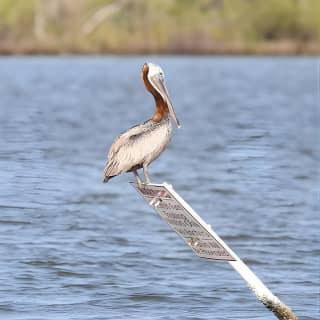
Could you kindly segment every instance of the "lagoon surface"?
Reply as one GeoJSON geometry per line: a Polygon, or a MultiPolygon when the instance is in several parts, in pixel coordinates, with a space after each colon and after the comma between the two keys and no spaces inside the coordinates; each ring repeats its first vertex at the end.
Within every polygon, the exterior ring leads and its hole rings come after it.
{"type": "Polygon", "coordinates": [[[137,194],[128,183],[134,176],[129,174],[113,179],[107,184],[102,183],[106,153],[115,136],[126,129],[151,117],[154,109],[152,96],[144,89],[140,76],[141,66],[146,61],[159,62],[165,71],[168,88],[183,128],[175,130],[172,145],[149,169],[154,182],[168,181],[232,248],[279,298],[293,309],[301,320],[319,320],[320,253],[319,226],[320,197],[319,174],[319,126],[320,122],[318,60],[314,58],[196,57],[2,57],[0,61],[0,318],[6,320],[75,320],[130,319],[134,320],[275,319],[273,315],[258,301],[240,277],[227,263],[200,260],[184,243],[137,194]]]}

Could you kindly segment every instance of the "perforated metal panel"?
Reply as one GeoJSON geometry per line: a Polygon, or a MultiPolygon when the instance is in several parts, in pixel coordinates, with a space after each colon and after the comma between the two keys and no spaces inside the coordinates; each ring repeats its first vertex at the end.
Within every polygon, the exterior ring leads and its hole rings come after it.
{"type": "Polygon", "coordinates": [[[141,195],[172,228],[176,233],[182,237],[185,241],[199,257],[208,259],[232,261],[236,260],[224,245],[223,241],[216,235],[209,225],[205,223],[195,211],[178,195],[170,185],[166,184],[143,184],[140,189],[136,183],[131,183],[141,195]]]}

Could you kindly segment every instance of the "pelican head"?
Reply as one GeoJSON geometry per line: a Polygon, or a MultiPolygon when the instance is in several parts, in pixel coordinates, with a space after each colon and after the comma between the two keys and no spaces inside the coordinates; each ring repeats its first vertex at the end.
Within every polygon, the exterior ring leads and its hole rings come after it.
{"type": "Polygon", "coordinates": [[[147,77],[150,83],[155,90],[159,93],[166,104],[167,104],[169,112],[170,115],[175,122],[178,128],[182,127],[181,126],[179,121],[176,115],[167,89],[166,86],[164,77],[164,73],[161,67],[155,64],[148,62],[150,63],[145,63],[144,67],[148,67],[148,72],[147,77]]]}

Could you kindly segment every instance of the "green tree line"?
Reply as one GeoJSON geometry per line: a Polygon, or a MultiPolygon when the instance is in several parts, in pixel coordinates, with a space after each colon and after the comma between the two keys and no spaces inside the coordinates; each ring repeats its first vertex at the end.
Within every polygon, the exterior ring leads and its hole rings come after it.
{"type": "Polygon", "coordinates": [[[320,0],[0,0],[0,53],[150,53],[179,53],[202,54],[240,53],[265,54],[294,54],[303,53],[318,54],[320,50],[319,42],[320,24],[320,0]]]}

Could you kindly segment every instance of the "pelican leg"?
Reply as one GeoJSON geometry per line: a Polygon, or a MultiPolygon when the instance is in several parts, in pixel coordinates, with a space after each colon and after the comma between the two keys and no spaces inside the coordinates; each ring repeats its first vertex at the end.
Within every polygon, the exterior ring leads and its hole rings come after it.
{"type": "Polygon", "coordinates": [[[137,181],[139,187],[140,189],[142,185],[142,181],[137,171],[138,170],[133,170],[133,172],[137,181]]]}
{"type": "Polygon", "coordinates": [[[151,182],[148,172],[148,166],[149,165],[145,164],[143,166],[143,171],[146,181],[147,184],[150,184],[151,182]]]}

